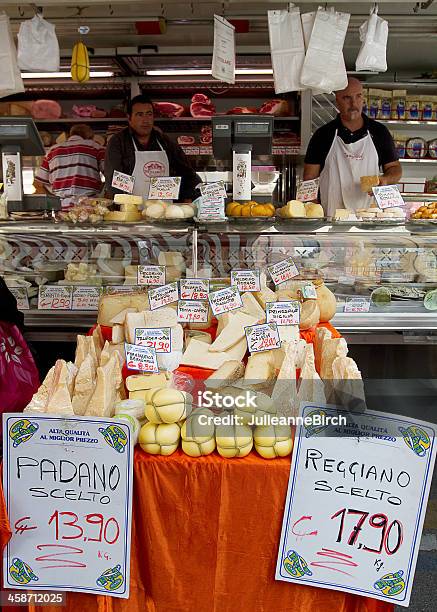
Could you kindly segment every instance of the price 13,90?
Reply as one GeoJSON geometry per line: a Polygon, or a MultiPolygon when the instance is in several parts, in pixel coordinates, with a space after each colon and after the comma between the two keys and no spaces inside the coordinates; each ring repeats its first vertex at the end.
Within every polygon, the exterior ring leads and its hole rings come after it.
{"type": "Polygon", "coordinates": [[[85,542],[104,542],[108,544],[113,544],[117,542],[120,534],[120,528],[116,519],[112,517],[105,519],[102,514],[96,513],[87,514],[83,518],[85,524],[80,524],[78,515],[73,512],[60,512],[56,510],[49,519],[48,525],[54,524],[55,532],[55,540],[72,540],[81,539],[85,542]]]}
{"type": "Polygon", "coordinates": [[[347,540],[347,544],[351,546],[356,545],[361,549],[381,555],[383,548],[388,555],[394,555],[399,549],[403,540],[403,526],[400,521],[395,520],[390,523],[388,517],[384,514],[380,513],[369,516],[369,512],[343,508],[331,516],[331,519],[340,518],[340,525],[336,542],[341,542],[343,537],[343,533],[347,516],[353,515],[360,518],[354,524],[347,540]],[[370,527],[381,530],[380,540],[378,548],[371,548],[361,543],[358,543],[358,539],[362,530],[366,525],[370,525],[370,527]]]}

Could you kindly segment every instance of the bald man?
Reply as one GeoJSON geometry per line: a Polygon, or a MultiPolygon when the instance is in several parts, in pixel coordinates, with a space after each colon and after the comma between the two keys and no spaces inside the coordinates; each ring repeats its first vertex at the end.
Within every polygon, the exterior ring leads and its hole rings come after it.
{"type": "Polygon", "coordinates": [[[402,170],[391,134],[385,126],[362,113],[363,105],[363,87],[358,79],[350,77],[346,89],[336,92],[336,105],[339,112],[337,118],[320,128],[313,134],[306,153],[303,179],[307,180],[320,177],[320,198],[326,214],[333,217],[336,209],[344,208],[352,211],[370,206],[371,197],[360,189],[360,176],[379,176],[379,185],[397,184],[402,176],[402,170]]]}

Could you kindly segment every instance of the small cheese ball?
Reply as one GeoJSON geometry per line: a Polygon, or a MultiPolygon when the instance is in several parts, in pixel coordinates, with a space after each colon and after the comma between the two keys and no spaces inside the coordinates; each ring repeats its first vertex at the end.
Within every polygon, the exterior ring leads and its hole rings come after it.
{"type": "Polygon", "coordinates": [[[274,426],[271,425],[267,426],[257,426],[254,432],[255,449],[263,458],[270,459],[277,457],[284,457],[292,453],[293,443],[291,436],[291,428],[287,426],[274,426]]]}
{"type": "Polygon", "coordinates": [[[180,438],[180,429],[179,425],[175,423],[171,424],[160,424],[148,423],[143,425],[139,434],[139,442],[142,449],[147,453],[155,455],[170,455],[176,451],[178,447],[180,438]]]}
{"type": "Polygon", "coordinates": [[[149,422],[157,424],[164,423],[176,423],[181,420],[185,419],[191,410],[192,402],[192,396],[186,392],[175,389],[171,389],[164,387],[157,387],[149,390],[145,396],[145,415],[149,422]]]}
{"type": "Polygon", "coordinates": [[[225,458],[241,458],[247,456],[250,452],[253,446],[253,440],[252,431],[249,426],[241,425],[228,426],[226,425],[219,425],[216,430],[216,438],[217,450],[220,455],[225,458]]]}
{"type": "Polygon", "coordinates": [[[212,412],[205,409],[201,409],[191,414],[183,424],[181,429],[182,445],[182,449],[185,454],[194,457],[198,457],[211,454],[216,449],[215,432],[215,427],[212,419],[214,416],[212,412]]]}

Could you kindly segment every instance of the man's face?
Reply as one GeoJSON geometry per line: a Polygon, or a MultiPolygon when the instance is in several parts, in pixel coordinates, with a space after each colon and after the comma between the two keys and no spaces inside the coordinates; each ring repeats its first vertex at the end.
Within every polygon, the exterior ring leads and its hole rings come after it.
{"type": "Polygon", "coordinates": [[[363,107],[363,90],[361,85],[357,83],[354,83],[349,85],[346,89],[336,94],[336,103],[342,119],[349,121],[353,121],[359,118],[361,115],[363,107]]]}
{"type": "Polygon", "coordinates": [[[129,124],[133,131],[140,136],[149,136],[153,127],[154,121],[154,116],[152,104],[148,104],[136,103],[132,109],[132,113],[129,117],[129,124]]]}

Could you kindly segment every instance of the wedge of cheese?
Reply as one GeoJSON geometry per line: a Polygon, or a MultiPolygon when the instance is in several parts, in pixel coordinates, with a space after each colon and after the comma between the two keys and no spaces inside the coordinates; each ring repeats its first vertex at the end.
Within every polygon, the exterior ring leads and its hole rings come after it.
{"type": "Polygon", "coordinates": [[[174,327],[178,324],[177,317],[177,312],[174,308],[168,307],[164,307],[153,311],[145,311],[144,314],[145,323],[145,327],[157,328],[164,327],[174,327]]]}
{"type": "Polygon", "coordinates": [[[261,288],[261,291],[252,293],[255,298],[263,309],[265,310],[267,302],[277,302],[277,297],[274,291],[266,286],[261,288]]]}
{"type": "Polygon", "coordinates": [[[77,343],[75,355],[75,359],[74,364],[79,369],[86,356],[88,353],[88,344],[87,337],[83,335],[77,335],[77,343]]]}
{"type": "Polygon", "coordinates": [[[104,219],[106,221],[119,222],[123,223],[124,222],[128,223],[141,221],[142,217],[141,213],[137,210],[135,211],[131,211],[127,212],[121,211],[111,211],[105,214],[104,219]]]}
{"type": "Polygon", "coordinates": [[[296,408],[296,369],[297,347],[297,343],[292,342],[285,344],[285,355],[276,381],[271,396],[277,406],[278,413],[288,416],[295,414],[296,408]]]}
{"type": "Polygon", "coordinates": [[[217,317],[218,325],[217,323],[216,337],[221,334],[221,333],[226,326],[229,322],[230,318],[230,312],[227,312],[220,315],[217,317]]]}
{"type": "Polygon", "coordinates": [[[278,325],[278,331],[281,343],[292,342],[296,342],[300,339],[300,334],[299,325],[278,325]]]}
{"type": "Polygon", "coordinates": [[[106,341],[101,353],[100,358],[99,366],[105,365],[109,360],[111,355],[110,346],[110,342],[106,341]]]}
{"type": "Polygon", "coordinates": [[[55,370],[55,366],[51,367],[40,387],[34,395],[29,403],[25,408],[23,412],[34,412],[43,413],[46,411],[46,407],[53,385],[54,374],[55,370]]]}
{"type": "Polygon", "coordinates": [[[165,372],[164,373],[154,374],[149,374],[131,375],[126,378],[126,386],[129,392],[133,392],[143,390],[147,390],[156,387],[163,386],[167,386],[171,376],[169,373],[165,372]]]}
{"type": "Polygon", "coordinates": [[[126,315],[129,312],[137,312],[137,308],[128,308],[123,310],[112,318],[109,322],[113,325],[119,324],[117,325],[124,325],[125,321],[126,315]]]}
{"type": "Polygon", "coordinates": [[[112,342],[115,344],[119,344],[124,342],[125,340],[125,336],[124,325],[120,324],[115,324],[112,329],[112,342]]]}
{"type": "MultiPolygon", "coordinates": [[[[81,416],[85,414],[89,402],[94,392],[96,377],[96,367],[91,355],[88,355],[83,362],[76,377],[72,401],[73,414],[81,416]]],[[[102,351],[101,357],[105,358],[104,355],[104,351],[102,351]]]]}
{"type": "Polygon", "coordinates": [[[225,363],[209,377],[204,382],[206,388],[217,390],[227,386],[239,379],[244,375],[245,367],[243,363],[235,360],[230,360],[225,363]]]}
{"type": "Polygon", "coordinates": [[[332,368],[333,372],[332,387],[332,393],[327,401],[344,407],[349,410],[362,412],[366,410],[365,392],[361,374],[356,363],[352,358],[346,357],[338,357],[333,361],[332,368]]]}
{"type": "Polygon", "coordinates": [[[246,292],[241,295],[243,306],[239,311],[247,314],[252,316],[256,318],[258,323],[264,323],[266,319],[266,314],[264,309],[260,305],[254,296],[252,292],[246,292]]]}
{"type": "Polygon", "coordinates": [[[316,328],[314,343],[315,361],[315,365],[317,372],[321,373],[321,365],[322,351],[323,345],[326,340],[332,339],[332,332],[324,327],[316,328]]]}
{"type": "Polygon", "coordinates": [[[295,416],[296,416],[301,403],[305,402],[318,403],[326,403],[325,387],[323,382],[316,370],[315,365],[315,359],[313,345],[311,344],[307,344],[304,364],[301,370],[297,395],[296,412],[295,416]]]}
{"type": "Polygon", "coordinates": [[[244,376],[244,380],[245,384],[257,385],[259,384],[263,385],[272,380],[275,376],[275,372],[274,357],[271,351],[262,351],[264,352],[255,353],[249,356],[244,376]]]}
{"type": "Polygon", "coordinates": [[[99,303],[98,322],[100,325],[112,327],[113,323],[111,321],[119,314],[128,309],[135,309],[135,311],[141,311],[150,308],[146,291],[140,291],[135,293],[122,293],[106,294],[102,296],[99,303]]]}
{"type": "Polygon", "coordinates": [[[225,363],[230,360],[242,361],[247,347],[247,344],[244,338],[237,343],[233,348],[226,352],[209,352],[209,345],[193,337],[182,356],[181,365],[217,370],[225,363]]]}
{"type": "Polygon", "coordinates": [[[117,399],[117,392],[119,385],[119,363],[116,356],[112,355],[109,361],[105,366],[101,366],[97,368],[97,373],[96,382],[93,394],[86,409],[85,415],[90,416],[111,417],[114,411],[114,407],[117,399]]]}
{"type": "Polygon", "coordinates": [[[239,311],[237,312],[231,312],[228,323],[220,334],[216,338],[209,348],[210,352],[219,352],[227,350],[239,342],[243,338],[245,337],[245,327],[255,325],[259,320],[255,317],[239,311]]]}
{"type": "Polygon", "coordinates": [[[333,338],[325,340],[323,344],[321,354],[321,371],[320,375],[323,380],[329,380],[334,378],[333,370],[333,362],[338,357],[346,357],[348,352],[347,344],[345,338],[333,338]]]}
{"type": "Polygon", "coordinates": [[[57,360],[55,364],[53,379],[46,407],[45,412],[51,414],[58,414],[67,416],[71,416],[74,414],[71,401],[71,396],[68,387],[69,374],[67,365],[64,360],[57,360]]]}

